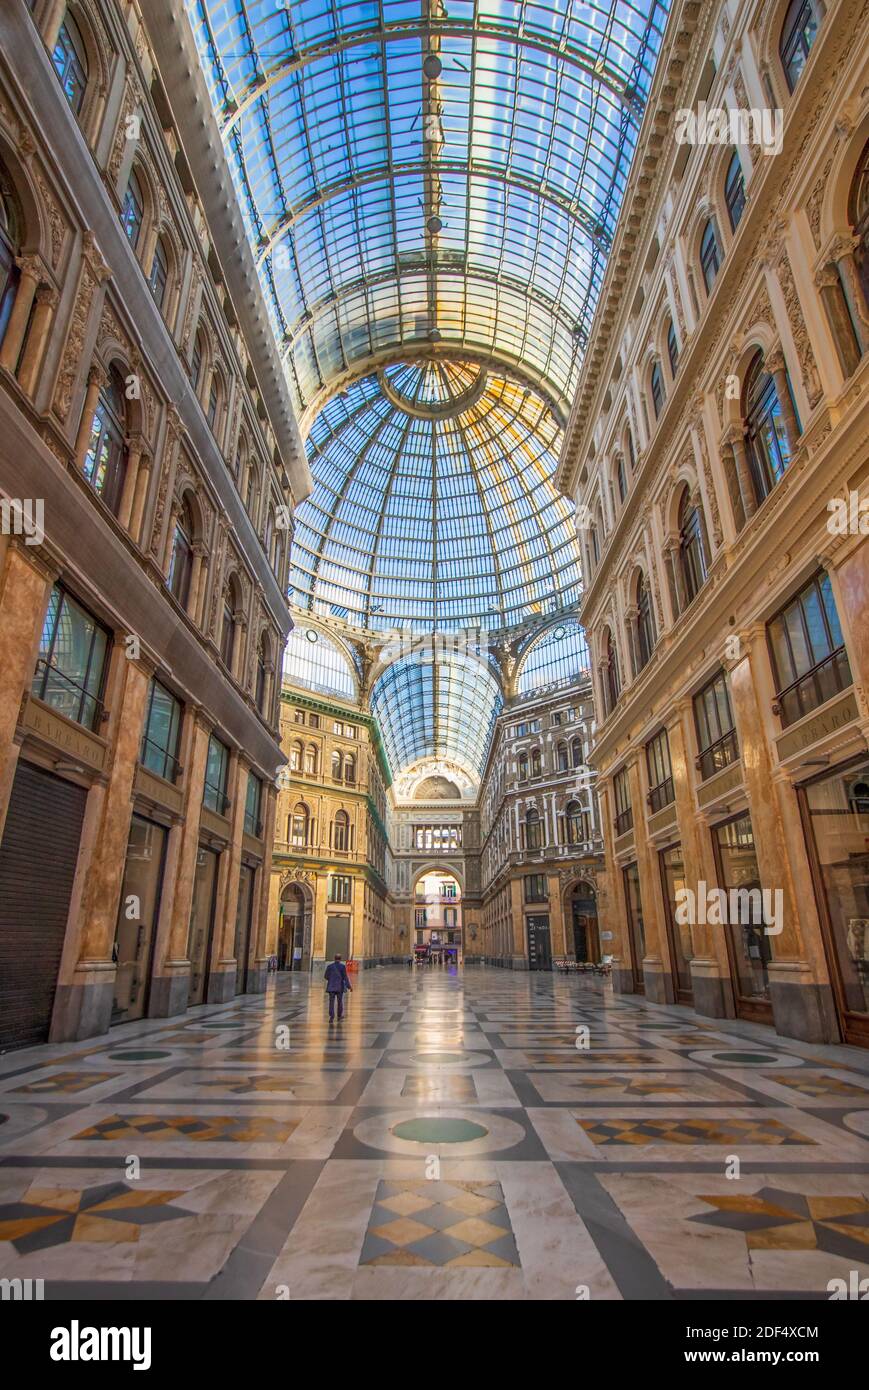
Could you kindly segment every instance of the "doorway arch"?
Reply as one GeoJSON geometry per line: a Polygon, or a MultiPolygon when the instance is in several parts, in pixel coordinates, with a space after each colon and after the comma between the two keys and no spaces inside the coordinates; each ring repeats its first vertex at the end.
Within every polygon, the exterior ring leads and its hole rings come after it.
{"type": "Polygon", "coordinates": [[[574,956],[578,962],[600,963],[601,958],[596,891],[594,884],[587,879],[581,879],[574,882],[569,888],[567,893],[566,914],[574,956]]]}
{"type": "Polygon", "coordinates": [[[463,956],[463,886],[452,866],[443,867],[428,866],[416,871],[413,888],[413,909],[412,948],[415,959],[422,962],[459,965],[463,956]]]}
{"type": "Polygon", "coordinates": [[[277,967],[279,971],[306,970],[310,969],[313,904],[313,895],[309,886],[296,879],[289,879],[282,884],[280,899],[280,915],[277,948],[277,967]]]}

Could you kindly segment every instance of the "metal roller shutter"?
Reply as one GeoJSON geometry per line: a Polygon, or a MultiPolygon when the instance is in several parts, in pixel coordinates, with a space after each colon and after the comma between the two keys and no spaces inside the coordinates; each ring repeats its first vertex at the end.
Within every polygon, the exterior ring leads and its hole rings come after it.
{"type": "Polygon", "coordinates": [[[87,796],[87,791],[24,762],[18,762],[0,853],[0,1048],[18,1047],[46,1041],[49,1031],[87,796]]]}

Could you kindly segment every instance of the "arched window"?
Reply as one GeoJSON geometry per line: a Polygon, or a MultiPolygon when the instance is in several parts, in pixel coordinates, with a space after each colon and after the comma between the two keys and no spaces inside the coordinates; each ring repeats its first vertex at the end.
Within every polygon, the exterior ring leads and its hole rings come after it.
{"type": "Polygon", "coordinates": [[[185,499],[177,519],[173,536],[172,551],[168,581],[170,591],[182,606],[186,606],[189,596],[193,557],[194,526],[189,504],[185,499]]]}
{"type": "Polygon", "coordinates": [[[237,622],[235,596],[232,585],[228,584],[224,591],[220,651],[221,658],[225,666],[232,672],[237,622]]]}
{"type": "Polygon", "coordinates": [[[335,816],[333,828],[333,846],[335,850],[342,851],[347,851],[349,848],[349,817],[347,813],[343,811],[338,811],[335,816]]]}
{"type": "Polygon", "coordinates": [[[593,522],[590,528],[590,546],[592,559],[595,569],[598,565],[600,560],[600,547],[598,526],[596,522],[593,522]]]}
{"type": "Polygon", "coordinates": [[[679,347],[672,319],[669,323],[667,333],[667,349],[669,362],[671,371],[671,375],[675,378],[678,366],[679,352],[679,347]]]}
{"type": "Polygon", "coordinates": [[[144,198],[140,182],[134,169],[131,169],[121,208],[121,222],[127,236],[133,248],[137,248],[144,219],[144,198]]]}
{"type": "Polygon", "coordinates": [[[261,714],[265,713],[265,703],[267,690],[268,668],[268,646],[266,636],[263,632],[257,645],[256,658],[255,688],[254,695],[256,706],[261,714]]]}
{"type": "Polygon", "coordinates": [[[0,164],[0,343],[4,337],[16,295],[20,276],[16,261],[20,251],[20,219],[11,183],[4,167],[0,164]]]}
{"type": "Polygon", "coordinates": [[[664,383],[660,363],[655,362],[652,368],[650,380],[652,400],[656,419],[659,418],[665,399],[664,383]]]}
{"type": "Polygon", "coordinates": [[[558,771],[568,771],[570,766],[567,744],[561,741],[557,746],[557,763],[558,771]]]}
{"type": "Polygon", "coordinates": [[[742,168],[738,153],[734,151],[727,169],[724,185],[724,195],[732,231],[736,231],[746,203],[744,179],[742,168]]]}
{"type": "Polygon", "coordinates": [[[637,593],[637,606],[638,610],[637,623],[638,651],[639,670],[643,669],[650,659],[655,643],[655,635],[652,611],[650,587],[646,577],[642,576],[638,582],[637,593]]]}
{"type": "Polygon", "coordinates": [[[705,582],[707,572],[699,507],[691,504],[687,488],[683,495],[679,511],[679,561],[681,568],[682,579],[687,603],[691,602],[705,582]]]}
{"type": "Polygon", "coordinates": [[[108,379],[100,394],[92,425],[91,437],[83,468],[84,476],[110,509],[116,514],[120,505],[127,465],[125,383],[117,366],[112,365],[108,379]]]}
{"type": "Polygon", "coordinates": [[[349,754],[345,757],[344,768],[344,779],[346,783],[355,784],[356,780],[356,760],[354,755],[349,754]]]}
{"type": "Polygon", "coordinates": [[[573,768],[577,768],[583,765],[584,760],[583,753],[583,747],[581,738],[577,737],[571,741],[571,762],[573,768]]]}
{"type": "Polygon", "coordinates": [[[303,746],[300,740],[296,740],[291,746],[290,753],[290,770],[294,772],[300,772],[302,768],[303,754],[303,746]]]}
{"type": "Polygon", "coordinates": [[[565,826],[568,845],[575,845],[585,842],[588,838],[586,831],[585,815],[581,805],[577,800],[572,800],[567,805],[565,811],[565,826]]]}
{"type": "Polygon", "coordinates": [[[258,472],[255,464],[252,459],[248,467],[245,491],[245,505],[248,512],[252,509],[255,497],[256,487],[258,479],[258,472]]]}
{"type": "Polygon", "coordinates": [[[784,21],[779,42],[779,52],[789,91],[794,91],[818,32],[822,13],[816,0],[791,0],[784,21]]]}
{"type": "Polygon", "coordinates": [[[271,567],[274,568],[274,555],[276,535],[275,530],[275,515],[273,507],[269,505],[263,541],[265,551],[270,563],[271,567]]]}
{"type": "Polygon", "coordinates": [[[190,372],[191,380],[198,395],[201,386],[204,362],[204,344],[201,332],[197,332],[194,339],[191,357],[190,372]]]}
{"type": "Polygon", "coordinates": [[[782,476],[790,461],[790,449],[786,434],[782,409],[773,376],[765,369],[763,354],[759,351],[752,360],[747,372],[743,392],[743,408],[747,450],[758,501],[765,498],[782,476]]]}
{"type": "Polygon", "coordinates": [[[711,218],[706,224],[700,241],[700,261],[706,292],[710,294],[720,266],[720,257],[718,243],[713,222],[711,218]]]}
{"type": "Polygon", "coordinates": [[[518,775],[520,781],[527,780],[529,767],[527,751],[519,754],[518,763],[518,775]]]}
{"type": "Polygon", "coordinates": [[[849,195],[849,221],[856,240],[853,253],[865,309],[869,310],[869,140],[863,149],[853,178],[849,195]]]}
{"type": "Polygon", "coordinates": [[[531,775],[536,776],[540,774],[541,770],[541,755],[540,748],[536,746],[532,748],[530,757],[531,775]]]}
{"type": "Polygon", "coordinates": [[[304,758],[304,770],[307,775],[316,775],[318,763],[318,751],[315,745],[311,744],[306,746],[304,758]]]}
{"type": "Polygon", "coordinates": [[[526,813],[525,822],[526,848],[530,850],[540,849],[542,844],[542,827],[538,811],[534,808],[529,808],[526,813]]]}
{"type": "Polygon", "coordinates": [[[331,756],[331,776],[333,780],[341,780],[343,775],[343,756],[340,751],[334,750],[331,756]]]}
{"type": "Polygon", "coordinates": [[[206,415],[212,432],[216,432],[219,426],[223,395],[222,383],[218,371],[213,371],[211,378],[206,415]]]}
{"type": "Polygon", "coordinates": [[[635,447],[632,432],[629,427],[626,432],[626,439],[631,470],[635,471],[636,461],[635,447]]]}
{"type": "Polygon", "coordinates": [[[291,846],[302,849],[308,845],[309,839],[310,813],[304,803],[297,803],[290,817],[288,829],[288,840],[291,846]]]}
{"type": "Polygon", "coordinates": [[[624,503],[627,493],[627,484],[624,458],[620,453],[617,458],[616,469],[616,478],[620,502],[624,503]]]}
{"type": "Polygon", "coordinates": [[[86,52],[80,31],[73,17],[67,11],[61,24],[52,57],[52,61],[68,103],[75,114],[80,115],[86,92],[88,77],[88,65],[86,52]]]}
{"type": "Polygon", "coordinates": [[[149,278],[149,285],[155,302],[160,310],[164,307],[169,271],[169,260],[165,242],[163,238],[159,237],[155,245],[154,252],[149,278]]]}
{"type": "Polygon", "coordinates": [[[604,675],[605,679],[605,694],[608,714],[612,712],[620,696],[620,681],[616,649],[611,631],[607,631],[606,638],[604,675]]]}

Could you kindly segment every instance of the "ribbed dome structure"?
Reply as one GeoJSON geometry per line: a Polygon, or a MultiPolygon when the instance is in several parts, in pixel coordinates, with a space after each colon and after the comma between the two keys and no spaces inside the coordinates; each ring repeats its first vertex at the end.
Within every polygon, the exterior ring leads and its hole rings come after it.
{"type": "Polygon", "coordinates": [[[313,424],[307,443],[315,491],[297,510],[290,598],[300,609],[374,630],[396,628],[447,631],[469,626],[495,629],[575,603],[580,593],[579,552],[570,504],[551,485],[561,436],[558,425],[545,401],[528,387],[473,361],[436,358],[392,365],[357,382],[327,404],[313,424]]]}

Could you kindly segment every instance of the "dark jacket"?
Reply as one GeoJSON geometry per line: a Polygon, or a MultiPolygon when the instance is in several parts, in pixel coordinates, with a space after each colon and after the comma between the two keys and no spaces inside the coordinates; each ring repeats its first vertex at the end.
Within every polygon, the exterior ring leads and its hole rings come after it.
{"type": "Polygon", "coordinates": [[[351,989],[344,962],[334,962],[329,963],[324,973],[324,977],[327,983],[326,988],[328,993],[342,993],[351,989]]]}

